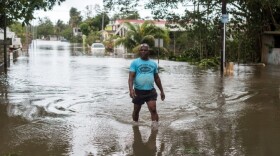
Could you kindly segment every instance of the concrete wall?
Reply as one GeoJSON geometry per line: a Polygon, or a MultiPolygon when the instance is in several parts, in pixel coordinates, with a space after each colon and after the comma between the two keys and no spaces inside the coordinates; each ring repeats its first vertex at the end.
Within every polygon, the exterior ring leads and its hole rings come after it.
{"type": "Polygon", "coordinates": [[[268,57],[269,51],[272,50],[268,47],[271,45],[272,47],[274,44],[274,37],[271,35],[263,35],[262,38],[262,57],[261,62],[267,64],[268,62],[268,57]]]}
{"type": "Polygon", "coordinates": [[[276,65],[280,65],[280,52],[279,41],[280,31],[266,31],[262,36],[262,60],[261,58],[262,63],[276,65]],[[276,44],[274,43],[277,42],[276,44]]]}
{"type": "Polygon", "coordinates": [[[268,55],[267,64],[280,65],[280,48],[273,48],[271,52],[268,53],[268,55]]]}
{"type": "MultiPolygon", "coordinates": [[[[7,26],[6,31],[6,38],[15,38],[16,36],[14,32],[11,32],[9,28],[7,26]]],[[[0,40],[4,40],[4,30],[0,28],[0,40]]]]}

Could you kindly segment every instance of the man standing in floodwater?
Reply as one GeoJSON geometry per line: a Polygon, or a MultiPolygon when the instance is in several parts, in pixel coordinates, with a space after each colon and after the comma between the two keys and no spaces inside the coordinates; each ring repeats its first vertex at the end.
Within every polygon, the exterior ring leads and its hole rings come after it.
{"type": "Polygon", "coordinates": [[[141,106],[146,102],[149,110],[151,114],[152,126],[153,127],[157,127],[159,118],[157,112],[156,106],[157,94],[155,87],[154,89],[154,84],[155,82],[160,91],[161,100],[163,101],[165,99],[165,95],[162,86],[160,78],[158,74],[158,68],[157,64],[153,61],[149,59],[149,45],[145,43],[140,45],[139,53],[140,57],[132,61],[129,71],[129,77],[128,81],[130,96],[132,99],[132,103],[134,103],[134,108],[132,116],[133,120],[133,121],[138,122],[139,117],[139,113],[141,109],[141,106]]]}

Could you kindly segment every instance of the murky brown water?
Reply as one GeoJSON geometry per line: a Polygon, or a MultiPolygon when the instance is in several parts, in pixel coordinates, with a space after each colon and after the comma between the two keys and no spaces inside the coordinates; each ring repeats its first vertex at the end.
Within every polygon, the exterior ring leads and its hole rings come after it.
{"type": "Polygon", "coordinates": [[[166,95],[166,101],[158,101],[158,110],[160,118],[160,126],[157,132],[150,129],[150,115],[145,105],[140,114],[140,127],[134,127],[131,123],[132,105],[129,98],[127,81],[128,77],[128,67],[131,61],[130,59],[107,57],[96,57],[75,45],[70,46],[68,43],[36,41],[28,53],[20,56],[17,61],[11,63],[7,75],[2,73],[0,77],[0,126],[0,156],[14,153],[25,156],[53,156],[68,155],[74,156],[95,155],[113,156],[141,155],[145,156],[152,155],[174,156],[189,155],[225,155],[240,156],[244,155],[261,156],[275,156],[280,154],[280,68],[275,66],[235,66],[234,75],[221,78],[218,70],[208,70],[200,69],[187,63],[167,61],[160,61],[161,70],[160,74],[166,95]]]}

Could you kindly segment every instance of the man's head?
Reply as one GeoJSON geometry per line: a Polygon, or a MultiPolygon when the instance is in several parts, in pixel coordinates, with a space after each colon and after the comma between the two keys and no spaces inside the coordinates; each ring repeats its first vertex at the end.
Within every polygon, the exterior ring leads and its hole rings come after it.
{"type": "Polygon", "coordinates": [[[140,45],[139,54],[141,58],[141,59],[146,60],[149,58],[149,45],[145,43],[144,43],[140,45]]]}

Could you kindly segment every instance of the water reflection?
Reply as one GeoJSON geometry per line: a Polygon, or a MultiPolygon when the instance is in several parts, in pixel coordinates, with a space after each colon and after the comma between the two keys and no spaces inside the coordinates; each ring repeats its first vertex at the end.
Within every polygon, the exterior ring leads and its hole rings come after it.
{"type": "Polygon", "coordinates": [[[143,155],[147,156],[151,156],[162,155],[162,152],[164,148],[164,144],[160,147],[159,151],[157,151],[156,138],[157,138],[158,130],[152,129],[151,127],[151,132],[149,137],[147,141],[146,142],[144,141],[143,140],[141,133],[139,129],[139,126],[133,126],[134,140],[132,147],[133,145],[133,155],[138,156],[143,156],[143,155]]]}
{"type": "Polygon", "coordinates": [[[0,155],[20,152],[21,155],[71,155],[75,156],[86,155],[135,155],[140,151],[153,155],[275,155],[279,154],[280,134],[279,118],[280,106],[280,68],[273,66],[253,66],[235,65],[233,76],[220,77],[219,70],[202,69],[183,62],[176,62],[160,60],[160,74],[167,98],[164,102],[158,101],[158,111],[160,118],[160,125],[158,131],[151,131],[150,124],[150,114],[146,106],[141,112],[140,119],[141,123],[139,127],[132,127],[131,120],[132,105],[128,94],[128,69],[131,59],[107,57],[99,57],[88,54],[77,44],[70,44],[66,42],[34,41],[30,48],[29,53],[21,54],[16,62],[11,63],[7,74],[0,74],[0,89],[1,93],[0,100],[0,155]],[[41,46],[50,48],[40,48],[41,46]]]}

